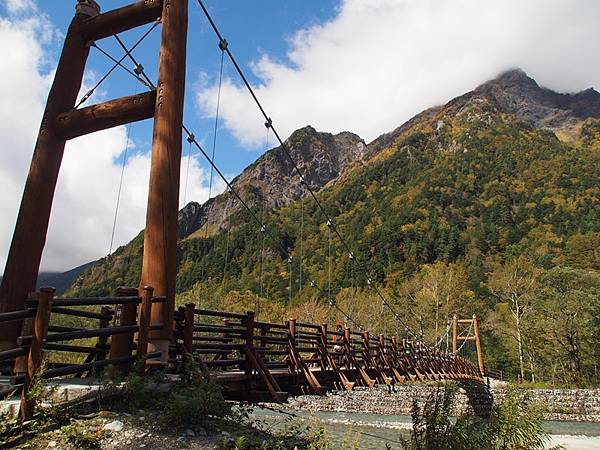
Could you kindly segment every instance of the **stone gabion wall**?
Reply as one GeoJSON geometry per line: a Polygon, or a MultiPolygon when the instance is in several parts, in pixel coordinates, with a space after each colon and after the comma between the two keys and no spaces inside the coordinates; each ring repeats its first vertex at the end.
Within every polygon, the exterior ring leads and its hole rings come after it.
{"type": "MultiPolygon", "coordinates": [[[[352,392],[342,391],[329,392],[326,396],[321,397],[311,396],[301,396],[290,400],[288,407],[295,410],[314,411],[338,411],[398,415],[410,415],[414,400],[422,406],[428,397],[437,387],[429,385],[402,385],[396,387],[396,393],[389,393],[387,387],[379,387],[374,389],[358,388],[352,392]]],[[[530,389],[519,391],[519,395],[526,397],[534,402],[544,402],[549,410],[544,418],[550,420],[591,421],[600,422],[600,389],[530,389]]],[[[454,414],[471,410],[466,393],[461,389],[457,395],[454,414]]],[[[501,402],[507,392],[506,388],[497,387],[490,389],[495,401],[501,402]]]]}

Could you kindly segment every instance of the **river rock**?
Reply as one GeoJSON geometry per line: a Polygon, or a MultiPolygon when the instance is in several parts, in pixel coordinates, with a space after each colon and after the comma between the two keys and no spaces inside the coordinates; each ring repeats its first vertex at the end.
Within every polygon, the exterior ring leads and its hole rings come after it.
{"type": "Polygon", "coordinates": [[[103,426],[103,430],[105,430],[113,432],[121,432],[123,429],[124,424],[120,421],[116,420],[106,424],[103,426]]]}

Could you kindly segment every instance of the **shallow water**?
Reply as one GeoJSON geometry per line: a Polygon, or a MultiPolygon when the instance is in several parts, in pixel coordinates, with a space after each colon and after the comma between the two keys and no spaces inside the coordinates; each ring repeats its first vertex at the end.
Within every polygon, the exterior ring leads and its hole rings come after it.
{"type": "MultiPolygon", "coordinates": [[[[401,449],[399,438],[400,434],[406,434],[411,427],[411,418],[407,416],[336,412],[329,411],[310,413],[294,411],[293,413],[307,423],[313,420],[318,419],[330,435],[335,449],[340,449],[344,440],[353,442],[356,438],[360,439],[359,448],[363,450],[373,450],[386,449],[386,443],[392,449],[401,449]]],[[[552,440],[549,446],[561,444],[568,450],[600,450],[600,423],[546,421],[544,425],[552,440]]],[[[285,413],[262,409],[256,409],[253,414],[254,419],[262,420],[276,427],[282,427],[286,418],[290,416],[285,413]]]]}

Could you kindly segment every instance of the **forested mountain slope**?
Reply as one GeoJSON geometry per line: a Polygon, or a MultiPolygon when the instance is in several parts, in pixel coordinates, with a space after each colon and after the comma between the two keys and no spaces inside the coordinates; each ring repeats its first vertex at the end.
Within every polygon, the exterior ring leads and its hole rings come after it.
{"type": "MultiPolygon", "coordinates": [[[[224,205],[205,228],[198,205],[190,205],[181,212],[194,226],[183,223],[179,250],[178,291],[182,299],[192,299],[207,306],[232,309],[256,308],[263,317],[283,318],[292,313],[313,320],[343,320],[326,307],[330,295],[359,322],[373,324],[373,331],[397,332],[399,327],[366,285],[368,276],[378,283],[405,320],[428,341],[445,330],[449,315],[478,313],[483,318],[488,363],[527,377],[553,377],[559,381],[597,382],[600,299],[600,204],[600,94],[591,89],[571,96],[541,88],[521,71],[510,71],[443,106],[432,108],[365,147],[359,137],[346,133],[334,137],[308,128],[296,132],[290,139],[309,144],[296,145],[295,156],[314,181],[310,184],[357,257],[350,259],[347,251],[330,229],[276,148],[265,156],[279,162],[262,169],[263,158],[236,179],[241,192],[261,217],[263,204],[266,225],[277,238],[275,243],[227,193],[212,200],[211,205],[224,205]],[[289,262],[281,246],[295,257],[289,262]]],[[[137,284],[142,235],[112,257],[101,261],[76,280],[71,291],[86,294],[105,294],[121,284],[137,284]]]]}

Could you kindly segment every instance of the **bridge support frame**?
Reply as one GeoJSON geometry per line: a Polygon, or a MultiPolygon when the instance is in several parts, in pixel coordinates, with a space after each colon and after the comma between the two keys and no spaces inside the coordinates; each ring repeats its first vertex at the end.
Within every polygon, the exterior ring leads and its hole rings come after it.
{"type": "Polygon", "coordinates": [[[154,286],[156,296],[165,296],[166,303],[153,305],[151,316],[153,322],[165,323],[163,329],[150,335],[150,351],[158,350],[162,352],[161,361],[166,364],[168,357],[168,346],[172,338],[172,327],[175,303],[176,259],[178,232],[179,187],[186,63],[186,52],[188,17],[188,0],[164,0],[162,12],[162,30],[152,147],[151,166],[142,267],[141,286],[154,286]]]}
{"type": "Polygon", "coordinates": [[[471,319],[459,319],[455,314],[453,317],[453,353],[457,355],[459,347],[459,340],[465,341],[470,340],[475,341],[478,367],[480,373],[482,377],[484,376],[486,371],[484,361],[482,346],[479,325],[479,318],[474,314],[471,319]],[[472,327],[473,331],[473,336],[460,336],[459,331],[459,326],[461,325],[472,327]]]}
{"type": "MultiPolygon", "coordinates": [[[[41,124],[0,289],[0,313],[22,309],[29,293],[34,291],[46,238],[53,200],[66,141],[92,132],[152,117],[154,122],[151,168],[144,246],[141,287],[148,285],[155,287],[155,295],[166,297],[166,303],[152,305],[151,317],[153,322],[166,324],[162,330],[150,333],[149,350],[160,350],[165,362],[168,355],[168,344],[172,337],[175,289],[179,186],[186,62],[186,49],[188,14],[188,0],[138,0],[132,4],[101,14],[96,4],[79,5],[69,28],[41,124]],[[78,110],[73,110],[82,82],[91,42],[161,19],[163,24],[160,53],[157,91],[109,101],[78,110]]],[[[0,350],[15,347],[21,328],[21,322],[12,322],[5,328],[0,344],[0,350]]]]}
{"type": "MultiPolygon", "coordinates": [[[[58,115],[74,108],[77,96],[82,84],[85,67],[89,53],[89,48],[81,32],[85,23],[89,18],[89,10],[77,10],[69,26],[53,83],[49,93],[24,189],[23,195],[0,289],[0,313],[22,309],[26,298],[35,288],[49,223],[54,194],[63,157],[66,140],[55,132],[54,123],[58,115]]],[[[14,322],[7,325],[3,332],[1,347],[14,347],[21,330],[21,322],[14,322]]]]}

